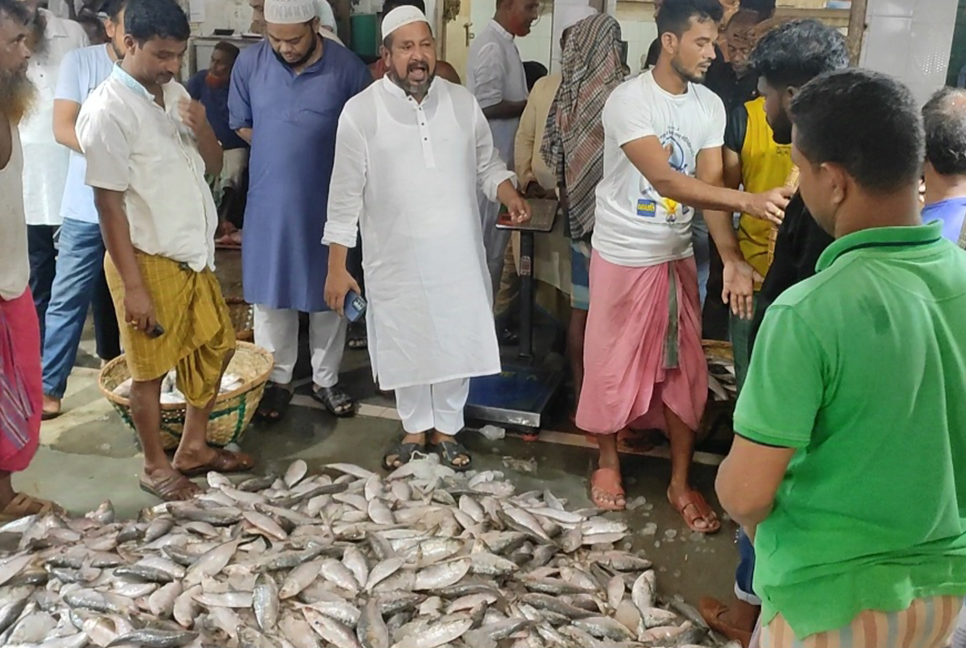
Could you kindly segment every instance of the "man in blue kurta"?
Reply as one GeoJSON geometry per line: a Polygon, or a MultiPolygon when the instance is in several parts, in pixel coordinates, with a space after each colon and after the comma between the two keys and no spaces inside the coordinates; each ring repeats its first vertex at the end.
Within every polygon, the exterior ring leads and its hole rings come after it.
{"type": "Polygon", "coordinates": [[[291,397],[292,376],[298,353],[299,312],[309,313],[309,339],[315,396],[335,416],[352,416],[355,404],[338,385],[338,373],[345,343],[346,321],[327,307],[323,295],[327,271],[327,248],[319,244],[324,230],[338,119],[345,103],[370,83],[369,71],[356,55],[335,42],[320,38],[314,0],[265,0],[266,39],[242,52],[231,74],[229,105],[231,127],[251,144],[250,181],[243,239],[243,279],[245,300],[255,305],[254,326],[255,343],[273,353],[275,365],[260,411],[264,418],[278,419],[291,397]]]}

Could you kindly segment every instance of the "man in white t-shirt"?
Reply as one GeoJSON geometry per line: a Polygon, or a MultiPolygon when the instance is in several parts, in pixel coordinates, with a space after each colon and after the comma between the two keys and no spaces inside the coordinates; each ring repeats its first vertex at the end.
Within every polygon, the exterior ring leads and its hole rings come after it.
{"type": "Polygon", "coordinates": [[[740,254],[729,212],[737,211],[780,220],[787,200],[782,189],[758,196],[722,188],[722,146],[727,114],[720,99],[700,83],[715,55],[714,46],[722,10],[717,0],[666,0],[657,19],[662,50],[655,68],[621,85],[610,96],[601,115],[605,132],[603,181],[598,185],[590,278],[590,302],[585,347],[585,374],[577,415],[578,428],[599,435],[600,461],[592,480],[592,498],[600,508],[621,509],[624,505],[617,450],[617,434],[626,429],[663,429],[671,440],[672,474],[668,498],[694,532],[714,533],[721,524],[702,496],[688,485],[695,436],[708,396],[707,366],[701,343],[701,324],[696,267],[691,242],[691,226],[695,208],[723,211],[705,211],[708,227],[725,263],[723,300],[737,313],[750,318],[754,273],[740,254]]]}

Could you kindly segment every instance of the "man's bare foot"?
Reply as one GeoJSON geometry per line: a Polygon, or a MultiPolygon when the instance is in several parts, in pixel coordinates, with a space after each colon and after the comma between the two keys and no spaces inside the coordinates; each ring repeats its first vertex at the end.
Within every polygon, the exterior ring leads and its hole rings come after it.
{"type": "Polygon", "coordinates": [[[141,489],[164,501],[184,501],[190,499],[202,490],[174,468],[168,467],[151,469],[145,468],[140,479],[140,485],[141,489]]]}
{"type": "Polygon", "coordinates": [[[617,511],[624,510],[626,503],[625,493],[623,489],[619,468],[601,467],[594,472],[591,478],[591,499],[595,506],[604,510],[617,511]]]}
{"type": "Polygon", "coordinates": [[[41,416],[42,420],[48,420],[56,417],[60,415],[62,411],[62,399],[44,394],[42,397],[42,412],[41,416]]]}
{"type": "Polygon", "coordinates": [[[180,446],[176,452],[172,461],[172,467],[187,477],[202,475],[212,471],[220,473],[233,473],[249,471],[254,465],[254,459],[246,453],[230,451],[205,445],[204,447],[187,449],[180,446]]]}

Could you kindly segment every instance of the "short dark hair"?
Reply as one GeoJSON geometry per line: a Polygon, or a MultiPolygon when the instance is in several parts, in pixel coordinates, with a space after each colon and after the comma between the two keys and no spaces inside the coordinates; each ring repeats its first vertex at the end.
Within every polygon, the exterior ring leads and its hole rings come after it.
{"type": "Polygon", "coordinates": [[[764,19],[772,17],[776,10],[776,0],[741,0],[740,7],[741,10],[748,10],[756,12],[764,19]]]}
{"type": "Polygon", "coordinates": [[[665,0],[655,18],[659,37],[668,32],[680,36],[689,29],[691,19],[696,17],[699,21],[710,20],[717,23],[723,19],[723,8],[718,0],[665,0]]]}
{"type": "Polygon", "coordinates": [[[143,43],[155,38],[187,41],[190,36],[190,27],[188,19],[184,11],[175,0],[129,0],[124,21],[126,33],[138,42],[143,43]]]}
{"type": "Polygon", "coordinates": [[[102,4],[99,12],[105,14],[110,19],[115,22],[119,19],[120,14],[126,7],[128,0],[107,0],[102,4]]]}
{"type": "Polygon", "coordinates": [[[16,0],[0,0],[0,16],[8,18],[21,23],[25,25],[30,23],[32,18],[29,11],[23,3],[16,0]]]}
{"type": "Polygon", "coordinates": [[[750,57],[750,64],[757,74],[765,79],[768,84],[777,89],[802,86],[821,74],[845,68],[849,65],[849,56],[845,38],[839,31],[814,19],[806,19],[788,22],[769,31],[759,40],[750,57]]]}
{"type": "Polygon", "coordinates": [[[925,158],[941,176],[966,175],[966,90],[958,88],[944,87],[935,93],[922,109],[925,134],[925,158]]]}
{"type": "Polygon", "coordinates": [[[543,64],[537,61],[527,61],[523,63],[528,90],[532,90],[535,83],[540,79],[548,75],[548,69],[543,64]]]}
{"type": "Polygon", "coordinates": [[[239,48],[232,44],[228,42],[224,41],[220,41],[214,46],[214,50],[223,52],[229,55],[233,60],[237,58],[240,53],[239,48]]]}
{"type": "Polygon", "coordinates": [[[860,186],[876,192],[891,192],[920,178],[924,153],[924,134],[920,110],[912,92],[902,83],[889,75],[862,69],[847,69],[824,74],[805,85],[792,101],[790,112],[796,132],[795,145],[809,162],[816,165],[829,162],[841,165],[860,186]]]}

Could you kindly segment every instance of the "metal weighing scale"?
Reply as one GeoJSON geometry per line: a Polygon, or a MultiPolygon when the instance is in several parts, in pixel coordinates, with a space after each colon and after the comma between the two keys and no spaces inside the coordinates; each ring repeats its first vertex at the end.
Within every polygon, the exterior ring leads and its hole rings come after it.
{"type": "Polygon", "coordinates": [[[557,200],[530,200],[532,215],[530,222],[516,225],[501,218],[496,227],[520,232],[520,312],[519,353],[513,358],[502,358],[502,374],[471,379],[469,396],[465,409],[466,418],[536,433],[544,422],[544,412],[565,378],[561,368],[536,364],[533,353],[533,332],[534,294],[533,259],[536,232],[547,233],[552,230],[557,214],[557,200]]]}

